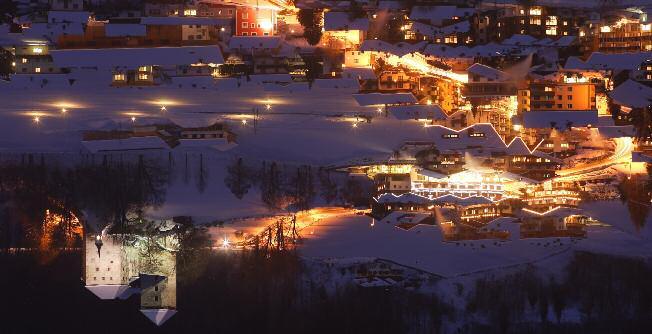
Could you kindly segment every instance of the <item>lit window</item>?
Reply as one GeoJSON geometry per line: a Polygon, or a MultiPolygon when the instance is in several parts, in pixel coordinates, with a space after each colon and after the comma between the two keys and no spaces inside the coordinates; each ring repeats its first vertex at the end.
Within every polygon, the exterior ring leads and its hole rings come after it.
{"type": "Polygon", "coordinates": [[[187,16],[196,16],[197,14],[196,9],[187,9],[185,10],[184,11],[184,15],[187,16]]]}
{"type": "Polygon", "coordinates": [[[34,46],[33,51],[35,54],[39,54],[43,53],[43,49],[40,47],[35,47],[34,46]]]}
{"type": "Polygon", "coordinates": [[[242,28],[248,28],[248,23],[247,22],[243,22],[242,24],[242,28]]]}
{"type": "Polygon", "coordinates": [[[138,77],[139,79],[140,80],[148,80],[149,76],[148,74],[142,73],[141,74],[140,73],[138,77]]]}
{"type": "Polygon", "coordinates": [[[35,73],[40,73],[41,72],[41,68],[40,67],[36,67],[35,69],[35,73]]]}
{"type": "Polygon", "coordinates": [[[542,13],[542,12],[541,8],[531,8],[529,11],[530,15],[537,16],[537,15],[541,15],[542,13]]]}
{"type": "Polygon", "coordinates": [[[125,81],[125,75],[122,73],[117,73],[113,75],[114,82],[115,81],[125,81]]]}
{"type": "Polygon", "coordinates": [[[22,62],[23,64],[28,62],[28,59],[26,58],[22,58],[22,62]]]}

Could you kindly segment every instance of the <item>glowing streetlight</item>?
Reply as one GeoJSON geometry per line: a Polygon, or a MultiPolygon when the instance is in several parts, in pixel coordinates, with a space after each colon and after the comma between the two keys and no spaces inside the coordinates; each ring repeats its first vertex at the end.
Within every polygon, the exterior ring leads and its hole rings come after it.
{"type": "Polygon", "coordinates": [[[243,125],[246,125],[247,124],[247,120],[245,119],[244,119],[241,121],[243,125]]]}
{"type": "Polygon", "coordinates": [[[265,106],[266,110],[270,110],[272,106],[270,105],[272,104],[266,104],[265,106]]]}
{"type": "Polygon", "coordinates": [[[222,246],[224,249],[228,249],[230,247],[230,243],[228,239],[225,236],[222,242],[222,246]]]}
{"type": "Polygon", "coordinates": [[[135,122],[136,121],[136,117],[134,116],[132,116],[131,119],[132,122],[135,122]]]}
{"type": "Polygon", "coordinates": [[[166,111],[167,110],[166,106],[161,106],[160,109],[162,111],[166,111]]]}
{"type": "Polygon", "coordinates": [[[67,113],[67,109],[66,108],[62,108],[61,111],[62,114],[66,114],[67,113]]]}
{"type": "Polygon", "coordinates": [[[432,105],[432,100],[428,99],[426,103],[428,104],[426,105],[432,105]]]}
{"type": "Polygon", "coordinates": [[[377,110],[378,113],[382,113],[382,108],[380,107],[378,107],[377,110]]]}
{"type": "Polygon", "coordinates": [[[357,128],[358,127],[357,122],[353,122],[355,123],[352,123],[352,127],[355,128],[357,128]]]}
{"type": "Polygon", "coordinates": [[[34,116],[33,119],[34,123],[38,124],[39,122],[40,124],[40,117],[38,116],[34,116]]]}

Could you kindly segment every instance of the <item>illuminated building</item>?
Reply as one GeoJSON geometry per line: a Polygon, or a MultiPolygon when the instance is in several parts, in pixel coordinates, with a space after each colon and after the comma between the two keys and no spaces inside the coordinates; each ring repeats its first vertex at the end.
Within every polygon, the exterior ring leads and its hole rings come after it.
{"type": "Polygon", "coordinates": [[[432,198],[450,194],[459,197],[481,196],[496,200],[506,197],[516,196],[520,194],[520,190],[528,184],[535,181],[511,173],[488,169],[467,170],[450,175],[446,175],[422,169],[414,169],[411,175],[412,185],[411,192],[432,198]]]}
{"type": "Polygon", "coordinates": [[[565,36],[577,36],[580,28],[588,18],[588,13],[580,9],[551,7],[536,5],[529,6],[502,4],[499,9],[490,7],[474,16],[472,22],[475,33],[474,39],[482,45],[494,41],[500,41],[509,38],[514,35],[529,35],[538,39],[545,38],[555,39],[565,36]]]}
{"type": "Polygon", "coordinates": [[[588,223],[595,221],[589,217],[580,214],[580,210],[574,208],[560,207],[554,207],[544,212],[540,212],[527,209],[522,209],[518,215],[521,222],[521,238],[528,238],[559,237],[583,237],[587,234],[583,227],[588,223]]]}
{"type": "Polygon", "coordinates": [[[49,51],[49,45],[44,41],[26,41],[21,45],[15,46],[13,50],[14,52],[15,65],[14,70],[16,74],[56,74],[61,73],[60,68],[55,65],[49,51]]]}
{"type": "Polygon", "coordinates": [[[378,91],[383,92],[419,90],[419,75],[415,73],[406,71],[400,68],[382,71],[378,79],[378,91]]]}
{"type": "Polygon", "coordinates": [[[124,299],[135,293],[140,293],[140,307],[142,313],[158,326],[176,313],[176,251],[178,247],[178,239],[173,235],[140,236],[136,235],[104,235],[88,235],[85,242],[84,251],[84,279],[87,289],[101,299],[124,299]]]}
{"type": "Polygon", "coordinates": [[[365,39],[369,25],[369,21],[366,17],[352,18],[352,14],[348,12],[337,12],[329,11],[324,13],[323,22],[323,34],[321,44],[331,49],[348,50],[355,50],[365,39]]]}
{"type": "Polygon", "coordinates": [[[547,181],[542,184],[531,187],[528,188],[523,199],[529,207],[541,211],[549,210],[556,207],[575,207],[580,203],[579,188],[572,183],[567,182],[547,181]]]}
{"type": "Polygon", "coordinates": [[[493,99],[506,97],[516,95],[516,84],[509,74],[494,68],[484,65],[476,63],[467,69],[468,73],[468,81],[465,85],[463,95],[474,104],[485,104],[493,99]]]}
{"type": "Polygon", "coordinates": [[[557,81],[550,81],[536,80],[530,81],[526,89],[518,89],[518,109],[519,113],[533,111],[576,111],[597,110],[596,103],[596,86],[587,78],[572,76],[564,76],[557,81]]]}
{"type": "Polygon", "coordinates": [[[235,36],[272,36],[275,34],[277,27],[277,9],[269,6],[257,6],[253,4],[250,6],[240,6],[236,8],[235,25],[235,36]]]}

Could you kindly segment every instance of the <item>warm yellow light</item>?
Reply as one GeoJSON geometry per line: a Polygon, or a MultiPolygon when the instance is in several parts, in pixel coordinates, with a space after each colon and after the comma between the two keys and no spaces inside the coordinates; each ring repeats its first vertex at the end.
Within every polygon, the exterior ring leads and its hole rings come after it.
{"type": "Polygon", "coordinates": [[[261,22],[261,27],[262,29],[267,31],[271,30],[273,26],[271,21],[267,20],[261,22]]]}
{"type": "Polygon", "coordinates": [[[601,32],[603,33],[607,33],[611,32],[611,27],[609,26],[602,26],[600,29],[601,32]]]}
{"type": "Polygon", "coordinates": [[[247,120],[245,119],[244,119],[241,121],[243,125],[246,125],[247,124],[247,120]]]}
{"type": "Polygon", "coordinates": [[[40,117],[38,116],[34,116],[33,120],[35,123],[39,123],[40,121],[40,117]]]}
{"type": "Polygon", "coordinates": [[[358,124],[357,126],[357,123],[353,122],[355,123],[352,123],[352,127],[355,128],[357,128],[358,124]]]}
{"type": "Polygon", "coordinates": [[[427,101],[427,105],[432,105],[432,100],[428,99],[427,101]]]}
{"type": "Polygon", "coordinates": [[[161,106],[160,110],[161,108],[161,111],[166,111],[166,109],[167,111],[166,106],[161,106]]]}
{"type": "Polygon", "coordinates": [[[265,108],[266,106],[266,110],[270,110],[271,109],[271,105],[270,104],[266,104],[265,108]]]}

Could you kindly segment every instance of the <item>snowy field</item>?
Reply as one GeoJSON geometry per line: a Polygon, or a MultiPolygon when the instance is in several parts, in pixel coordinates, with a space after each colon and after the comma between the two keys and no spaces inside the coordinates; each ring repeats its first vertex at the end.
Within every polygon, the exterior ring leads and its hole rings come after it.
{"type": "Polygon", "coordinates": [[[72,86],[51,81],[42,89],[37,82],[24,81],[0,85],[0,99],[4,102],[0,114],[0,151],[76,151],[80,149],[81,131],[92,129],[111,129],[128,128],[135,124],[149,124],[167,119],[184,126],[203,126],[219,120],[227,120],[238,137],[238,147],[228,153],[265,159],[306,163],[327,164],[368,155],[389,154],[405,140],[427,139],[429,133],[420,123],[400,121],[382,116],[375,117],[371,123],[361,123],[353,127],[357,114],[377,115],[375,108],[358,107],[351,94],[358,90],[347,80],[329,80],[315,83],[310,90],[306,84],[290,84],[285,86],[244,81],[239,88],[235,81],[229,79],[194,88],[190,85],[143,88],[112,88],[105,85],[87,86],[80,80],[72,86]],[[252,109],[257,107],[260,111],[260,119],[254,132],[252,109]],[[39,124],[34,122],[34,116],[39,116],[39,124]],[[247,118],[247,125],[241,122],[247,118]],[[65,115],[60,111],[66,109],[65,115]]]}
{"type": "MultiPolygon", "coordinates": [[[[0,84],[0,97],[4,105],[0,110],[0,152],[79,152],[82,130],[127,128],[134,124],[147,124],[168,119],[185,126],[208,125],[215,121],[226,120],[238,136],[238,146],[230,151],[198,150],[189,151],[189,166],[176,173],[169,185],[165,202],[161,207],[149,209],[150,216],[163,218],[180,215],[191,215],[203,222],[269,214],[255,186],[239,201],[224,184],[227,166],[236,156],[255,163],[263,160],[304,164],[325,165],[367,156],[388,156],[404,141],[433,139],[428,129],[414,121],[400,121],[377,114],[374,108],[359,107],[351,95],[357,90],[346,80],[319,81],[309,89],[306,84],[275,85],[231,80],[203,83],[185,82],[163,87],[139,88],[111,88],[106,85],[86,84],[81,80],[71,85],[53,80],[41,88],[39,82],[26,80],[0,84]],[[205,167],[203,186],[199,187],[198,162],[201,151],[205,167]],[[371,123],[361,122],[354,128],[355,114],[374,115],[371,123]],[[254,131],[251,109],[259,107],[261,118],[254,131]]],[[[650,219],[639,230],[633,227],[626,207],[619,201],[585,204],[587,214],[613,226],[591,228],[587,238],[574,243],[567,238],[555,243],[551,240],[473,241],[445,244],[437,227],[421,226],[406,231],[378,222],[371,226],[371,218],[348,214],[321,220],[314,228],[313,234],[304,234],[306,241],[300,250],[304,256],[320,258],[378,257],[390,260],[449,277],[464,275],[528,263],[566,261],[575,249],[626,255],[651,256],[652,229],[650,219]]],[[[174,153],[176,166],[181,166],[186,152],[174,153]]],[[[165,160],[167,151],[151,154],[165,160]]]]}
{"type": "Polygon", "coordinates": [[[457,277],[501,270],[524,264],[535,264],[555,271],[562,268],[572,256],[574,250],[582,250],[615,255],[629,256],[652,257],[652,218],[648,217],[646,225],[639,231],[634,230],[628,218],[627,208],[620,202],[611,202],[592,203],[596,210],[590,211],[595,217],[612,226],[606,227],[589,227],[587,239],[578,239],[574,241],[568,238],[560,238],[560,242],[555,242],[556,238],[538,239],[523,239],[511,241],[497,241],[491,240],[452,242],[443,242],[440,230],[437,226],[421,225],[409,230],[403,230],[392,225],[375,221],[368,217],[345,213],[340,216],[323,219],[306,230],[311,233],[304,233],[306,240],[300,249],[304,256],[320,258],[340,258],[373,257],[381,258],[417,268],[446,277],[457,277]]]}

